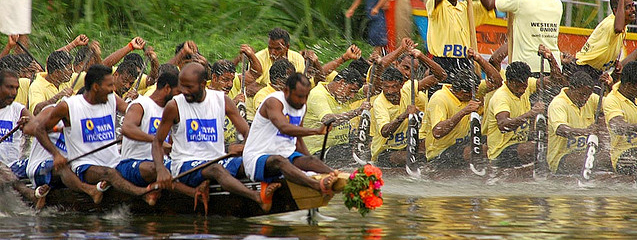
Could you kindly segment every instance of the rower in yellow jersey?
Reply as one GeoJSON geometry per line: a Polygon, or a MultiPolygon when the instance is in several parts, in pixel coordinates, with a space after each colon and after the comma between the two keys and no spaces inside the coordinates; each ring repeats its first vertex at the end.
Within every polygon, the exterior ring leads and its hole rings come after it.
{"type": "Polygon", "coordinates": [[[617,173],[631,175],[635,174],[637,162],[637,106],[635,103],[637,96],[637,62],[633,61],[628,63],[622,70],[621,82],[617,88],[613,87],[602,103],[611,138],[611,161],[617,173]]]}

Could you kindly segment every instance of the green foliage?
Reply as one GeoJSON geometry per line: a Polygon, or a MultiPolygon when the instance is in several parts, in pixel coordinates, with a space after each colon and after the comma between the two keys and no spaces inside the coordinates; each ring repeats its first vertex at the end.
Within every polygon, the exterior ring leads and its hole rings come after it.
{"type": "MultiPolygon", "coordinates": [[[[175,45],[187,40],[194,40],[198,45],[201,53],[211,61],[223,58],[229,59],[236,57],[240,44],[251,44],[257,51],[267,46],[267,32],[274,27],[282,27],[291,33],[291,49],[297,50],[308,49],[315,50],[322,62],[328,62],[342,55],[350,42],[344,38],[345,19],[343,13],[350,5],[352,0],[267,0],[263,1],[243,0],[191,0],[187,1],[165,0],[147,0],[143,1],[125,0],[102,1],[98,0],[33,0],[33,26],[31,35],[32,51],[36,58],[44,62],[49,53],[66,44],[80,34],[86,34],[89,38],[100,42],[103,57],[124,46],[135,36],[141,36],[155,49],[161,62],[169,60],[174,54],[175,45]]],[[[371,53],[371,47],[364,42],[363,30],[353,32],[353,42],[363,49],[365,55],[371,53]]],[[[359,10],[352,20],[354,29],[358,29],[365,24],[363,10],[359,6],[359,10]]],[[[0,43],[6,43],[6,39],[0,39],[0,43]]]]}

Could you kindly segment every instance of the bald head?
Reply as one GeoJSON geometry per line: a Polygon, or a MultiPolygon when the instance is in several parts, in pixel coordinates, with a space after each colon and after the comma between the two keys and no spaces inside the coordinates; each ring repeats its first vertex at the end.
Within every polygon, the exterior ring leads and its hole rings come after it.
{"type": "Polygon", "coordinates": [[[180,70],[179,77],[180,80],[185,79],[190,79],[195,80],[199,83],[202,83],[206,81],[206,71],[204,66],[199,63],[193,62],[191,62],[187,64],[180,70]]]}

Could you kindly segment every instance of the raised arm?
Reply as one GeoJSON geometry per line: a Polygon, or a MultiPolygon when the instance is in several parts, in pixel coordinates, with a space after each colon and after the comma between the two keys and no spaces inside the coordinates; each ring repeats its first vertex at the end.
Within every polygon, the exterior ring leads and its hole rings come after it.
{"type": "Polygon", "coordinates": [[[623,0],[618,0],[617,3],[617,8],[614,12],[615,16],[614,25],[614,30],[615,34],[618,34],[624,32],[625,26],[626,28],[625,17],[625,10],[624,12],[625,6],[625,1],[623,0]]]}
{"type": "Polygon", "coordinates": [[[447,78],[447,74],[445,70],[438,64],[431,59],[424,55],[421,51],[417,49],[413,49],[411,52],[412,55],[418,59],[418,61],[422,62],[429,67],[430,71],[432,74],[418,81],[418,91],[422,91],[430,88],[436,85],[440,82],[445,80],[447,78]]]}
{"type": "Polygon", "coordinates": [[[470,47],[467,51],[467,57],[471,60],[476,61],[485,72],[487,76],[486,87],[487,85],[487,93],[498,88],[502,85],[503,80],[497,69],[486,60],[479,54],[472,49],[470,47]]]}
{"type": "MultiPolygon", "coordinates": [[[[324,77],[328,75],[337,68],[341,65],[348,61],[353,59],[357,59],[361,57],[361,51],[356,45],[352,44],[351,46],[347,48],[346,52],[340,57],[329,62],[323,65],[321,73],[324,77]]],[[[360,73],[363,74],[365,73],[360,73]]]]}
{"type": "Polygon", "coordinates": [[[347,18],[351,18],[353,15],[356,9],[360,5],[361,1],[362,0],[354,0],[352,4],[348,9],[345,14],[345,15],[347,18]]]}
{"type": "Polygon", "coordinates": [[[159,76],[159,68],[160,64],[157,55],[152,47],[148,46],[146,49],[145,54],[150,60],[151,68],[146,80],[146,86],[150,86],[156,83],[157,80],[159,76]]]}
{"type": "Polygon", "coordinates": [[[103,65],[111,67],[115,65],[123,58],[129,53],[134,50],[144,49],[142,48],[146,45],[145,41],[140,37],[136,37],[130,41],[127,45],[114,52],[102,61],[103,65]]]}
{"type": "Polygon", "coordinates": [[[540,45],[538,50],[538,54],[544,56],[544,58],[548,60],[550,65],[550,76],[549,80],[545,84],[545,88],[556,86],[563,86],[568,85],[568,80],[564,77],[558,64],[550,49],[541,44],[540,45]]]}
{"type": "Polygon", "coordinates": [[[68,44],[56,50],[59,51],[64,51],[68,52],[73,49],[79,46],[84,46],[88,44],[89,43],[89,39],[86,35],[82,34],[80,34],[72,41],[68,44]]]}
{"type": "MultiPolygon", "coordinates": [[[[246,72],[246,79],[245,77],[246,84],[250,84],[255,82],[256,79],[262,75],[263,70],[260,62],[256,56],[254,50],[251,46],[246,44],[242,44],[240,48],[240,52],[239,57],[243,54],[248,57],[247,58],[248,62],[249,60],[250,70],[246,72]]],[[[237,64],[236,62],[235,65],[237,64]]]]}
{"type": "Polygon", "coordinates": [[[0,58],[10,54],[10,51],[16,46],[19,36],[20,35],[9,35],[7,44],[0,54],[0,58]]]}

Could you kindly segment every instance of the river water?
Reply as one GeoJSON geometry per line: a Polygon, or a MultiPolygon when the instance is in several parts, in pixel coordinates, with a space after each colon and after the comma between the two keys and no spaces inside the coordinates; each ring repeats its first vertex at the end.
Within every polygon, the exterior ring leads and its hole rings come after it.
{"type": "Polygon", "coordinates": [[[307,211],[244,219],[187,215],[167,216],[149,215],[145,216],[131,215],[128,208],[124,206],[104,214],[61,212],[52,207],[37,213],[25,205],[15,193],[5,188],[0,192],[0,238],[33,239],[67,238],[112,239],[153,239],[157,238],[178,239],[202,238],[207,239],[601,239],[612,238],[637,239],[637,190],[633,183],[617,183],[599,182],[583,186],[575,181],[539,181],[512,183],[497,183],[489,185],[473,180],[446,180],[442,181],[416,180],[401,176],[385,176],[385,185],[383,189],[384,205],[365,217],[344,207],[341,195],[337,195],[327,207],[321,208],[318,224],[308,224],[305,218],[307,211]]]}

